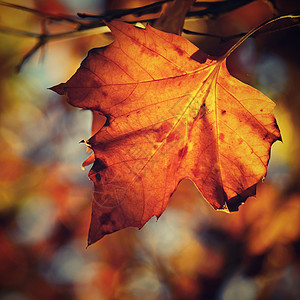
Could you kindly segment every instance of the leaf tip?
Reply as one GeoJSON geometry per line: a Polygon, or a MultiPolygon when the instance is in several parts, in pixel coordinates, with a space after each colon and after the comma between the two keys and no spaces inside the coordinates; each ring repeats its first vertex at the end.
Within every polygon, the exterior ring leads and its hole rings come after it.
{"type": "Polygon", "coordinates": [[[59,94],[60,95],[64,95],[65,93],[65,84],[63,83],[60,84],[49,88],[49,89],[59,94]]]}
{"type": "Polygon", "coordinates": [[[103,233],[100,231],[96,232],[95,229],[90,226],[88,237],[87,244],[87,248],[98,241],[104,237],[107,233],[103,233]]]}
{"type": "Polygon", "coordinates": [[[281,133],[276,119],[274,119],[274,126],[276,131],[278,135],[277,134],[277,139],[274,141],[278,141],[276,140],[283,142],[281,133]]]}
{"type": "Polygon", "coordinates": [[[155,215],[156,219],[156,223],[158,221],[162,214],[162,213],[158,215],[155,215]]]}

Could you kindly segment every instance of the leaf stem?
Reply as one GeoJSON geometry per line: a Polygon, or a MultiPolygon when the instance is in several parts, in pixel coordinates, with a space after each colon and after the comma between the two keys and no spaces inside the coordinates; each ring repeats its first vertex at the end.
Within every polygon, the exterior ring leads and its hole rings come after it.
{"type": "Polygon", "coordinates": [[[287,14],[289,15],[284,15],[273,18],[256,27],[252,29],[246,34],[236,43],[222,56],[218,59],[221,61],[225,59],[234,51],[246,40],[251,36],[257,32],[270,24],[271,24],[280,20],[287,19],[295,19],[300,18],[300,14],[287,14]]]}

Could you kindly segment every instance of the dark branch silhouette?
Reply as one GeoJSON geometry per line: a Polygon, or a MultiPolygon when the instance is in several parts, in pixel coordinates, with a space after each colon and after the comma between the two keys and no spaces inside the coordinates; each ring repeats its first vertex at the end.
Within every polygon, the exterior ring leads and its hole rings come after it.
{"type": "MultiPolygon", "coordinates": [[[[19,5],[13,4],[0,0],[0,5],[34,14],[42,18],[41,33],[29,32],[12,28],[5,27],[0,25],[0,32],[18,36],[33,38],[37,40],[36,44],[25,54],[20,64],[18,65],[17,70],[20,70],[23,65],[32,55],[49,41],[66,38],[88,35],[90,30],[105,26],[105,22],[108,22],[117,19],[121,20],[128,15],[134,15],[134,19],[126,22],[131,23],[142,22],[152,24],[159,18],[159,14],[164,4],[174,0],[164,0],[152,3],[152,4],[134,8],[110,10],[98,15],[92,15],[78,12],[78,16],[74,16],[65,14],[52,14],[38,11],[38,10],[19,5]],[[70,31],[62,31],[61,33],[51,34],[44,30],[45,20],[51,20],[51,22],[59,22],[63,21],[75,24],[75,28],[70,31]],[[153,14],[156,16],[150,18],[146,16],[153,14]]],[[[191,17],[195,18],[215,18],[222,14],[227,13],[255,1],[256,0],[226,0],[215,2],[200,1],[194,3],[191,9],[186,15],[187,18],[191,17]]],[[[245,32],[228,36],[223,36],[206,33],[196,32],[185,29],[182,29],[184,33],[204,36],[218,39],[223,42],[245,36],[245,32]]],[[[285,24],[279,28],[275,29],[266,29],[255,33],[254,37],[260,34],[273,32],[285,29],[299,25],[300,22],[298,18],[293,24],[285,24]]],[[[270,0],[270,3],[276,11],[274,1],[270,0]]]]}

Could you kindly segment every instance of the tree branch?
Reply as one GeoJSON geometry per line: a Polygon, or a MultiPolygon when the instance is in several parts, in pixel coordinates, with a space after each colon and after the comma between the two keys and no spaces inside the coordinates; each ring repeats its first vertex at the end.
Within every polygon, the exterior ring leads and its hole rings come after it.
{"type": "Polygon", "coordinates": [[[195,2],[193,6],[196,7],[205,7],[207,8],[199,11],[192,11],[187,14],[187,16],[195,16],[202,17],[209,16],[216,17],[220,15],[221,14],[227,13],[234,10],[238,8],[246,5],[252,2],[257,1],[255,0],[224,0],[226,1],[212,2],[195,2]]]}
{"type": "MultiPolygon", "coordinates": [[[[240,38],[246,35],[248,33],[246,32],[227,36],[215,35],[216,34],[202,33],[193,31],[185,29],[183,29],[183,33],[188,34],[202,36],[209,37],[213,38],[220,39],[220,42],[227,42],[227,41],[240,38]]],[[[260,35],[273,33],[277,32],[291,28],[299,26],[300,22],[300,20],[299,20],[293,24],[289,25],[285,25],[279,28],[275,29],[262,30],[255,33],[250,37],[254,38],[260,35]]]]}
{"type": "Polygon", "coordinates": [[[37,10],[23,6],[9,3],[0,0],[0,5],[15,9],[20,10],[31,13],[46,19],[58,21],[67,21],[71,23],[80,24],[82,24],[82,22],[75,17],[70,15],[62,14],[52,14],[41,12],[37,10]]]}
{"type": "MultiPolygon", "coordinates": [[[[164,0],[136,8],[106,11],[106,13],[98,15],[79,14],[77,15],[83,19],[91,18],[95,20],[82,21],[73,16],[65,15],[57,15],[41,12],[37,10],[19,5],[11,4],[4,1],[0,0],[0,5],[32,13],[41,17],[45,20],[60,21],[65,21],[78,25],[74,30],[55,34],[50,34],[47,32],[38,33],[26,32],[21,30],[0,26],[0,32],[20,36],[29,37],[37,39],[37,43],[35,45],[23,58],[19,66],[19,70],[25,62],[39,49],[49,41],[66,38],[76,37],[99,33],[99,31],[104,32],[105,21],[110,21],[115,19],[119,19],[128,15],[133,15],[137,17],[134,21],[127,21],[128,23],[145,22],[152,23],[158,19],[156,18],[141,19],[140,16],[158,13],[164,3],[169,2],[174,0],[164,0]]],[[[227,13],[245,5],[255,1],[256,0],[224,0],[226,1],[210,2],[206,1],[200,2],[195,2],[192,9],[187,13],[186,17],[196,17],[200,18],[207,17],[216,17],[222,14],[227,13]]],[[[247,33],[242,33],[226,37],[205,33],[193,32],[185,29],[182,31],[188,34],[193,34],[205,36],[213,38],[218,38],[222,42],[244,36],[247,33]]],[[[255,34],[255,35],[277,31],[282,29],[275,29],[270,30],[266,30],[255,34]]],[[[298,23],[291,25],[283,26],[284,29],[298,25],[298,23]]],[[[274,1],[268,0],[272,3],[274,1]]]]}
{"type": "MultiPolygon", "coordinates": [[[[205,7],[205,9],[199,10],[192,10],[187,13],[187,17],[195,17],[193,16],[202,17],[210,16],[212,17],[216,17],[221,14],[227,13],[236,9],[257,0],[224,0],[226,1],[212,2],[195,2],[193,5],[194,8],[201,8],[205,7]]],[[[109,21],[123,17],[131,14],[139,17],[146,14],[150,14],[157,13],[160,11],[162,4],[175,0],[163,0],[152,4],[135,8],[130,9],[112,10],[100,15],[95,15],[79,13],[77,15],[82,18],[91,18],[101,20],[109,21]]],[[[142,21],[141,19],[137,21],[142,21]]]]}
{"type": "Polygon", "coordinates": [[[39,39],[41,35],[37,33],[29,32],[21,30],[8,27],[2,26],[0,26],[0,32],[3,33],[18,36],[26,37],[35,38],[39,39]]]}
{"type": "Polygon", "coordinates": [[[26,61],[38,50],[43,46],[44,46],[46,42],[42,39],[40,39],[33,48],[28,51],[23,57],[21,61],[16,67],[16,71],[19,72],[26,61]]]}
{"type": "Polygon", "coordinates": [[[93,15],[89,14],[79,13],[77,15],[82,18],[94,18],[107,21],[108,22],[114,19],[117,19],[131,14],[136,16],[139,17],[146,14],[152,14],[160,12],[162,4],[172,1],[174,0],[162,0],[164,1],[155,2],[151,4],[140,7],[128,9],[120,9],[107,11],[106,13],[98,15],[93,15]]]}

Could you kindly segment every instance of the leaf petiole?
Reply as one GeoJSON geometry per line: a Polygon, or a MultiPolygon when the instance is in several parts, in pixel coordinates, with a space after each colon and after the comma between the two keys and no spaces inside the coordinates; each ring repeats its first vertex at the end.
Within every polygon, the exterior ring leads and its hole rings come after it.
{"type": "Polygon", "coordinates": [[[250,30],[250,31],[238,40],[224,55],[219,58],[220,61],[223,61],[225,59],[234,51],[246,40],[252,35],[256,33],[258,31],[264,28],[270,24],[271,24],[280,20],[287,19],[295,19],[300,18],[300,14],[287,14],[289,15],[284,15],[273,18],[250,30]]]}

